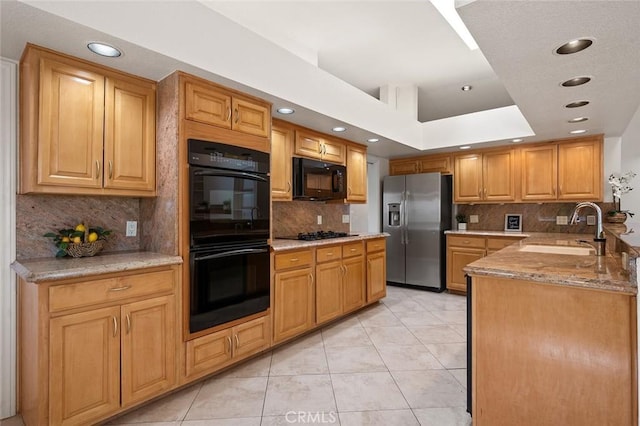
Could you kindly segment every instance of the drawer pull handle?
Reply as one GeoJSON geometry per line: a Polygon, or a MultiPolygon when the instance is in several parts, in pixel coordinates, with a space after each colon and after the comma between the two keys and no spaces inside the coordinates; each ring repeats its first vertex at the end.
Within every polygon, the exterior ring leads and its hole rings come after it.
{"type": "Polygon", "coordinates": [[[291,186],[291,182],[288,181],[287,184],[288,188],[286,192],[287,193],[291,192],[292,187],[291,186]]]}
{"type": "Polygon", "coordinates": [[[332,256],[335,254],[332,252],[328,253],[327,252],[326,256],[332,256]]]}
{"type": "Polygon", "coordinates": [[[113,336],[116,337],[118,328],[117,320],[115,316],[113,317],[112,317],[114,328],[113,326],[114,331],[113,332],[113,336]]]}
{"type": "Polygon", "coordinates": [[[230,121],[231,115],[231,107],[228,107],[227,110],[227,115],[225,120],[223,121],[227,122],[225,121],[230,121]]]}
{"type": "Polygon", "coordinates": [[[314,282],[314,278],[313,274],[310,273],[309,276],[310,280],[310,284],[311,286],[314,282]]]}
{"type": "Polygon", "coordinates": [[[290,259],[290,262],[298,262],[299,260],[299,258],[294,258],[290,259]]]}
{"type": "Polygon", "coordinates": [[[232,348],[232,342],[230,337],[228,336],[227,335],[228,348],[228,352],[230,353],[232,348]]]}
{"type": "Polygon", "coordinates": [[[353,248],[350,249],[351,252],[354,252],[358,249],[353,248]]]}
{"type": "Polygon", "coordinates": [[[238,109],[237,108],[234,110],[235,118],[235,123],[237,124],[239,120],[240,116],[240,113],[238,109]]]}
{"type": "Polygon", "coordinates": [[[464,240],[463,242],[464,244],[468,244],[471,243],[467,240],[464,240]]]}
{"type": "Polygon", "coordinates": [[[131,329],[131,321],[129,313],[128,315],[127,313],[125,319],[126,317],[127,327],[127,333],[130,333],[131,329]]]}
{"type": "Polygon", "coordinates": [[[97,159],[96,161],[96,178],[97,180],[100,176],[100,163],[97,159]]]}
{"type": "Polygon", "coordinates": [[[238,349],[239,347],[239,338],[237,334],[234,335],[235,341],[235,348],[238,349]]]}
{"type": "Polygon", "coordinates": [[[109,179],[112,179],[113,177],[113,161],[111,160],[109,160],[109,171],[108,175],[109,179]]]}
{"type": "Polygon", "coordinates": [[[114,291],[114,292],[127,290],[128,289],[132,287],[129,285],[125,286],[110,288],[109,291],[114,291]]]}

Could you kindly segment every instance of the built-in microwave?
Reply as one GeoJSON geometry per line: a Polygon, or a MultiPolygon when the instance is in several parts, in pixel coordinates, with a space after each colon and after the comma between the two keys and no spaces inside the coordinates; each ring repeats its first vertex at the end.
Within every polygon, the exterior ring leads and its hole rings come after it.
{"type": "Polygon", "coordinates": [[[342,199],[346,198],[346,167],[341,165],[303,158],[293,157],[293,199],[299,199],[324,201],[322,200],[342,199]]]}

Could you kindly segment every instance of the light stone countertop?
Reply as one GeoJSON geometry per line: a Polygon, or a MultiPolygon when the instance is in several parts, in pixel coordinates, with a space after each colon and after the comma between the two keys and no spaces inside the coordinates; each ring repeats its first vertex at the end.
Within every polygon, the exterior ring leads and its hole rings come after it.
{"type": "Polygon", "coordinates": [[[447,230],[444,234],[461,235],[482,236],[513,237],[519,237],[521,238],[528,237],[535,234],[540,234],[538,233],[526,233],[518,232],[496,231],[472,230],[459,231],[461,230],[447,230]]]}
{"type": "Polygon", "coordinates": [[[178,256],[166,255],[152,252],[138,251],[125,251],[100,254],[92,257],[74,258],[67,257],[57,258],[53,257],[21,260],[16,260],[10,266],[19,276],[27,281],[36,283],[85,277],[109,273],[178,264],[182,264],[182,258],[178,256]]]}
{"type": "Polygon", "coordinates": [[[334,238],[318,240],[308,241],[274,238],[271,242],[271,246],[274,252],[280,251],[309,248],[319,246],[334,244],[340,244],[362,240],[388,237],[389,233],[359,233],[359,234],[341,238],[334,238]]]}
{"type": "Polygon", "coordinates": [[[593,241],[593,234],[535,233],[536,234],[519,241],[493,254],[473,262],[465,267],[464,271],[472,275],[491,276],[570,286],[582,288],[587,288],[633,294],[637,294],[637,287],[630,274],[622,268],[622,263],[620,257],[609,252],[604,256],[599,257],[594,255],[583,256],[575,255],[526,252],[519,250],[526,245],[582,246],[586,243],[577,243],[576,240],[593,241]]]}

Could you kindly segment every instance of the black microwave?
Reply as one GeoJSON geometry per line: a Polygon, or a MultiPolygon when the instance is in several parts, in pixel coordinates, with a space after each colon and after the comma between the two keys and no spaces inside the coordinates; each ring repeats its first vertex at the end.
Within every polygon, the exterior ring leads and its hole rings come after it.
{"type": "Polygon", "coordinates": [[[346,198],[346,167],[337,164],[302,158],[293,157],[293,199],[321,201],[346,198]]]}

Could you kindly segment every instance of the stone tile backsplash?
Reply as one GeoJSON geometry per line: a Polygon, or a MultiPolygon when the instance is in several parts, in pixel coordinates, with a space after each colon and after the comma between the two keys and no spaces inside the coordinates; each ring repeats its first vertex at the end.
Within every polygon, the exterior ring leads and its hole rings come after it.
{"type": "Polygon", "coordinates": [[[342,215],[349,215],[349,206],[344,204],[335,204],[311,201],[292,201],[290,202],[273,202],[272,213],[272,221],[273,237],[294,236],[302,232],[324,231],[349,232],[350,228],[349,223],[342,223],[342,215]],[[323,225],[317,225],[317,216],[321,215],[323,219],[323,225]]]}
{"type": "Polygon", "coordinates": [[[73,227],[81,221],[85,221],[91,226],[100,226],[113,231],[104,247],[104,252],[135,250],[140,249],[140,234],[144,227],[140,220],[139,198],[84,196],[49,195],[17,195],[16,218],[16,259],[47,257],[55,256],[57,250],[51,239],[42,236],[48,232],[55,232],[61,229],[73,227]],[[125,237],[126,223],[129,219],[138,221],[138,237],[125,237]]]}
{"type": "MultiPolygon", "coordinates": [[[[505,214],[522,214],[522,225],[523,232],[550,232],[573,233],[590,233],[595,232],[595,227],[586,225],[586,220],[576,225],[556,225],[556,216],[566,216],[570,218],[577,203],[557,203],[533,204],[493,204],[457,205],[458,214],[465,214],[468,222],[470,215],[479,215],[479,223],[467,223],[467,230],[483,230],[500,231],[504,230],[505,214]]],[[[606,218],[606,212],[613,207],[613,203],[598,203],[606,218]]],[[[593,210],[586,208],[581,211],[580,216],[595,215],[593,210]]],[[[456,224],[454,220],[454,229],[456,224]]]]}

